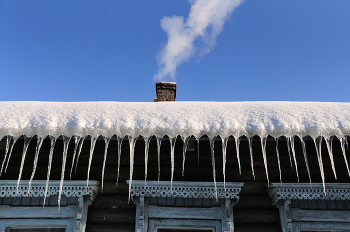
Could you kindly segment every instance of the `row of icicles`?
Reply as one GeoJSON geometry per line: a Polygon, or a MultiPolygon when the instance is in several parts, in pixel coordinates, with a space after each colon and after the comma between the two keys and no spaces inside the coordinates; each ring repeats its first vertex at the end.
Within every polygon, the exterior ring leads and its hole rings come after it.
{"type": "MultiPolygon", "coordinates": [[[[74,163],[76,171],[81,151],[84,141],[89,135],[81,137],[79,136],[66,137],[68,136],[58,136],[63,138],[63,150],[62,167],[58,200],[58,205],[60,206],[61,195],[64,178],[68,148],[70,141],[74,140],[74,149],[70,174],[71,179],[74,163]]],[[[142,136],[135,138],[131,136],[126,136],[129,142],[130,150],[130,168],[129,201],[130,199],[130,191],[132,182],[134,161],[134,151],[137,139],[140,137],[145,141],[145,183],[147,179],[147,172],[149,145],[152,138],[155,137],[157,141],[158,169],[158,182],[160,175],[160,149],[163,138],[153,136],[146,138],[142,136]]],[[[240,175],[241,169],[239,153],[239,145],[243,136],[222,138],[219,136],[209,139],[210,143],[213,174],[215,192],[217,192],[216,183],[215,158],[214,153],[214,141],[218,138],[222,141],[223,168],[224,186],[225,186],[226,151],[229,138],[233,137],[235,141],[236,151],[240,175]]],[[[318,162],[322,180],[324,192],[326,195],[325,186],[325,180],[323,164],[321,156],[321,147],[323,138],[326,143],[329,156],[331,161],[331,166],[336,180],[337,179],[334,162],[332,148],[332,141],[334,136],[328,137],[320,136],[316,138],[311,137],[314,143],[316,150],[318,162]]],[[[0,175],[6,171],[10,160],[13,148],[16,142],[21,136],[14,137],[7,135],[6,140],[5,155],[1,165],[0,175]]],[[[51,145],[49,156],[48,167],[45,190],[44,201],[43,206],[45,203],[50,176],[54,146],[58,138],[48,135],[51,145]]],[[[292,159],[293,159],[299,183],[299,177],[294,144],[296,136],[290,137],[286,137],[290,163],[292,168],[292,159]]],[[[36,171],[39,153],[45,137],[37,137],[37,143],[33,166],[33,170],[29,181],[28,194],[29,194],[31,183],[34,177],[36,171]]],[[[27,137],[23,135],[24,142],[19,175],[17,183],[17,193],[22,174],[26,153],[31,140],[35,136],[27,137]]],[[[90,171],[94,148],[97,140],[101,136],[91,136],[91,140],[87,178],[87,186],[88,186],[90,171]]],[[[170,138],[171,172],[171,189],[173,180],[174,168],[174,150],[177,137],[170,138]]],[[[268,184],[269,184],[269,179],[267,166],[266,147],[267,136],[260,139],[265,170],[268,184]]],[[[182,139],[183,151],[182,175],[184,175],[185,160],[187,147],[190,141],[193,136],[188,137],[178,136],[182,139]]],[[[103,167],[102,168],[102,190],[103,188],[104,173],[108,147],[112,137],[106,137],[101,135],[105,143],[103,167]]],[[[350,178],[350,173],[345,150],[345,146],[348,147],[347,137],[339,138],[343,155],[348,173],[350,178]]],[[[311,186],[311,179],[307,156],[306,155],[305,137],[299,138],[301,142],[303,155],[307,170],[309,179],[311,186]]],[[[118,143],[118,158],[117,185],[119,178],[121,148],[124,137],[116,136],[118,143]]],[[[252,145],[253,137],[248,137],[252,174],[255,180],[253,161],[252,145]]],[[[282,184],[280,161],[278,145],[279,138],[275,138],[276,151],[278,163],[280,181],[282,184]]],[[[199,138],[194,138],[197,140],[198,160],[199,163],[199,138]]]]}

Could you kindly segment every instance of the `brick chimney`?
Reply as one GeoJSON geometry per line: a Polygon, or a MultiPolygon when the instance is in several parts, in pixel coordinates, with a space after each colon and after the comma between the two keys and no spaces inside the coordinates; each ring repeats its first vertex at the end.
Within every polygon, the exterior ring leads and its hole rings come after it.
{"type": "Polygon", "coordinates": [[[176,83],[174,82],[157,82],[156,85],[156,90],[157,98],[154,99],[154,102],[165,101],[176,101],[176,83]]]}

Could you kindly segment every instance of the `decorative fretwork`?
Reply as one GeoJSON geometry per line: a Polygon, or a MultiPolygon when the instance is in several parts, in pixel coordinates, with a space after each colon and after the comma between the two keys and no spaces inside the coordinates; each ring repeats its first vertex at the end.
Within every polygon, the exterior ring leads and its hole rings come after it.
{"type": "Polygon", "coordinates": [[[323,200],[350,200],[350,184],[325,184],[325,192],[322,184],[311,184],[313,185],[302,183],[297,184],[270,184],[269,190],[269,194],[273,205],[276,205],[279,200],[290,200],[294,199],[303,200],[314,200],[318,199],[323,200]]]}
{"type": "Polygon", "coordinates": [[[143,181],[133,181],[131,188],[131,197],[157,197],[190,198],[215,198],[234,199],[239,200],[239,193],[243,184],[244,183],[226,183],[224,187],[224,183],[217,183],[216,190],[213,182],[172,182],[174,183],[167,182],[147,181],[147,184],[143,181]]]}
{"type": "MultiPolygon", "coordinates": [[[[0,197],[44,197],[45,193],[45,181],[32,181],[31,185],[29,190],[29,181],[21,181],[17,190],[17,181],[0,181],[0,197]]],[[[90,196],[90,198],[93,202],[98,192],[98,181],[89,181],[88,186],[86,181],[64,181],[61,194],[70,197],[77,197],[90,196]]],[[[60,182],[52,180],[49,183],[47,191],[47,196],[59,194],[60,182]]]]}

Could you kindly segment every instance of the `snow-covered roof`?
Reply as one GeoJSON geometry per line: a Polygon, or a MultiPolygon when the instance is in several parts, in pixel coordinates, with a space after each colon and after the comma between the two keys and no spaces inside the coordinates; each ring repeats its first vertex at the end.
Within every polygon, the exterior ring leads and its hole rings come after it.
{"type": "Polygon", "coordinates": [[[198,138],[204,135],[211,137],[219,136],[224,137],[245,135],[249,137],[256,135],[263,137],[269,135],[275,137],[296,135],[301,136],[309,135],[313,137],[335,135],[341,137],[350,134],[350,103],[302,102],[155,102],[27,102],[0,102],[0,136],[10,135],[15,136],[23,135],[30,136],[37,135],[43,137],[49,135],[56,137],[63,135],[70,136],[101,135],[109,137],[116,135],[123,137],[127,135],[134,137],[141,135],[145,137],[154,135],[158,137],[168,136],[173,137],[179,135],[185,137],[193,135],[198,138]]]}

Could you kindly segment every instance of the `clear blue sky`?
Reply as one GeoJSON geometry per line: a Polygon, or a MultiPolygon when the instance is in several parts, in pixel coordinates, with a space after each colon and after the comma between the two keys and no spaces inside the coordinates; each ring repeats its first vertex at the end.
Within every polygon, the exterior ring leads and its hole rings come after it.
{"type": "MultiPolygon", "coordinates": [[[[162,46],[167,43],[167,36],[160,26],[160,20],[165,16],[179,15],[187,18],[191,7],[187,0],[112,0],[108,1],[102,0],[49,0],[0,0],[0,101],[152,101],[155,96],[155,81],[153,77],[158,70],[156,57],[162,46]]],[[[350,102],[350,0],[246,0],[236,8],[218,36],[214,50],[203,56],[195,56],[177,68],[176,81],[178,85],[177,100],[182,101],[323,101],[350,102]]]]}

